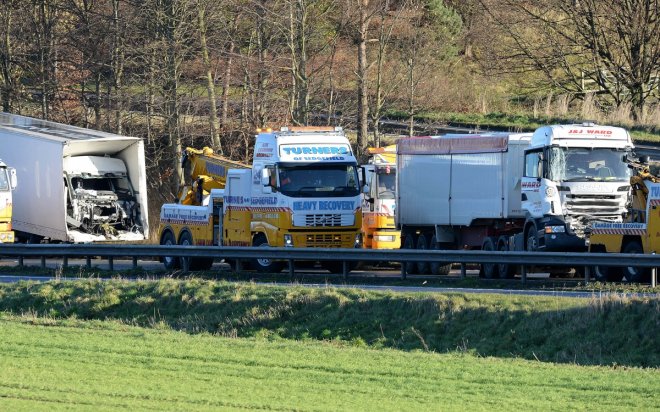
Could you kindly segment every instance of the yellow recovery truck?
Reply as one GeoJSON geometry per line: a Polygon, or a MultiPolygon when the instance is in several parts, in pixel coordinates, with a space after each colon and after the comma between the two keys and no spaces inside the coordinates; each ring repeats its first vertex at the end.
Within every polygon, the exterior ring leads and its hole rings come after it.
{"type": "Polygon", "coordinates": [[[396,203],[396,144],[384,147],[378,148],[367,148],[370,156],[367,164],[363,166],[366,176],[366,184],[363,194],[363,222],[362,226],[363,238],[363,247],[370,249],[400,249],[400,232],[396,228],[394,218],[396,203]]]}
{"type": "MultiPolygon", "coordinates": [[[[256,138],[252,167],[232,162],[206,151],[201,153],[189,149],[185,154],[191,162],[194,184],[181,191],[179,203],[162,205],[160,217],[160,245],[251,246],[346,248],[361,247],[362,239],[361,230],[362,218],[358,167],[349,142],[340,127],[283,127],[280,131],[260,130],[256,138]]],[[[265,272],[277,272],[283,268],[284,261],[256,258],[250,263],[254,269],[265,272]]],[[[212,259],[191,259],[187,265],[190,270],[206,269],[212,265],[212,259]]],[[[170,269],[184,266],[181,259],[174,257],[163,257],[164,265],[170,269]]],[[[341,262],[322,262],[325,268],[333,272],[342,271],[341,262]]]]}
{"type": "MultiPolygon", "coordinates": [[[[643,156],[639,162],[630,162],[632,168],[636,171],[630,179],[631,190],[632,194],[627,213],[622,223],[600,222],[594,223],[589,240],[589,251],[596,253],[640,253],[649,254],[660,250],[660,178],[651,172],[647,156],[643,156]]],[[[650,282],[651,268],[631,267],[597,266],[592,269],[594,276],[598,281],[621,281],[624,277],[627,282],[650,282]]]]}

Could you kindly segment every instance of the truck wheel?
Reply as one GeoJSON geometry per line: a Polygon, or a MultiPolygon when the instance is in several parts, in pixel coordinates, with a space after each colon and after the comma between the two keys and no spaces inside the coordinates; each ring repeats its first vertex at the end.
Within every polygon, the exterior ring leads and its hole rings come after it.
{"type": "MultiPolygon", "coordinates": [[[[407,234],[404,239],[403,246],[404,249],[416,249],[414,234],[407,234]]],[[[405,265],[405,270],[407,274],[416,274],[417,270],[417,266],[415,262],[402,262],[403,265],[405,265]]]]}
{"type": "MultiPolygon", "coordinates": [[[[600,282],[620,282],[623,277],[623,268],[619,267],[611,266],[593,266],[589,268],[594,279],[600,282]]],[[[605,253],[606,251],[604,245],[592,245],[589,252],[596,253],[605,253]]]]}
{"type": "MultiPolygon", "coordinates": [[[[162,256],[161,258],[163,262],[166,269],[171,270],[180,269],[180,261],[178,257],[166,256],[162,256]]],[[[173,233],[170,231],[166,231],[161,238],[160,244],[168,246],[171,245],[177,245],[173,233]]]]}
{"type": "MultiPolygon", "coordinates": [[[[633,282],[637,283],[642,282],[649,282],[650,278],[651,272],[649,268],[637,267],[623,267],[623,274],[628,282],[633,282]]],[[[642,254],[643,250],[642,246],[639,241],[631,241],[626,244],[622,253],[642,254]]]]}
{"type": "MultiPolygon", "coordinates": [[[[451,264],[445,264],[437,262],[431,262],[429,266],[431,275],[449,275],[451,268],[451,264]]],[[[430,249],[437,250],[441,250],[443,249],[440,244],[437,240],[434,234],[431,239],[430,249]]]]}
{"type": "MultiPolygon", "coordinates": [[[[511,279],[515,277],[515,271],[513,265],[501,263],[498,266],[498,274],[500,279],[511,279]]],[[[497,251],[509,251],[508,244],[509,240],[507,236],[500,236],[497,241],[497,251]]]]}
{"type": "MultiPolygon", "coordinates": [[[[423,234],[419,234],[416,244],[416,248],[419,250],[428,250],[428,244],[426,236],[423,234]]],[[[429,273],[429,262],[418,261],[416,265],[417,265],[417,270],[419,274],[425,274],[429,273]]]]}
{"type": "MultiPolygon", "coordinates": [[[[189,246],[193,245],[192,237],[189,232],[185,231],[180,236],[179,241],[179,245],[184,246],[189,246]]],[[[186,257],[180,257],[180,264],[181,268],[186,268],[186,266],[188,270],[194,270],[192,264],[193,259],[186,257]]]]}
{"type": "MultiPolygon", "coordinates": [[[[271,259],[266,258],[256,259],[251,259],[251,265],[253,269],[259,272],[266,273],[279,273],[283,269],[284,263],[282,262],[274,261],[271,259]]],[[[253,246],[258,247],[269,247],[269,245],[266,236],[262,234],[257,234],[253,241],[253,246]]]]}
{"type": "Polygon", "coordinates": [[[538,251],[538,247],[537,230],[535,225],[530,225],[527,229],[525,238],[526,240],[526,250],[529,252],[534,252],[538,251]]]}
{"type": "MultiPolygon", "coordinates": [[[[483,273],[483,277],[490,279],[494,278],[498,273],[498,266],[500,265],[489,263],[481,263],[481,272],[483,273]]],[[[482,251],[496,251],[495,241],[492,237],[486,237],[482,245],[482,251]]]]}

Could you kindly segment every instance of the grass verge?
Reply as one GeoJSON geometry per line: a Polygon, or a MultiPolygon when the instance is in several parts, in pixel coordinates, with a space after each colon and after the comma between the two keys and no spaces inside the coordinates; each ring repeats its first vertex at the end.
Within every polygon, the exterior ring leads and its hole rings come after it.
{"type": "Polygon", "coordinates": [[[657,370],[546,364],[534,361],[481,358],[468,354],[440,354],[346,347],[334,344],[254,339],[231,339],[203,334],[191,335],[174,331],[146,329],[109,321],[56,320],[43,318],[0,315],[0,338],[4,344],[0,356],[0,401],[4,410],[138,409],[143,410],[225,410],[248,409],[286,410],[475,410],[551,410],[596,408],[600,410],[649,409],[657,406],[657,389],[660,379],[657,370]]]}
{"type": "Polygon", "coordinates": [[[656,341],[660,333],[660,299],[603,298],[596,295],[591,299],[459,294],[412,294],[327,288],[317,289],[298,287],[287,288],[246,283],[232,283],[195,279],[183,280],[167,279],[156,281],[89,280],[40,283],[27,282],[0,285],[0,311],[17,314],[27,313],[59,319],[116,320],[131,325],[171,329],[195,333],[209,333],[227,337],[280,339],[310,341],[333,341],[361,347],[432,351],[441,353],[459,351],[481,355],[579,364],[659,367],[660,351],[656,341]]]}

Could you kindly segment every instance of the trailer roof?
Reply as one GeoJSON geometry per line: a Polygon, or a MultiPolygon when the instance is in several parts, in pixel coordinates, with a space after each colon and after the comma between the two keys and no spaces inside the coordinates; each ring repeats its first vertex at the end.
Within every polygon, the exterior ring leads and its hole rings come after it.
{"type": "Polygon", "coordinates": [[[522,140],[517,137],[523,137],[528,135],[512,135],[504,133],[495,133],[491,134],[469,134],[461,135],[455,134],[443,136],[439,136],[399,139],[397,146],[397,154],[452,154],[483,153],[502,152],[507,151],[510,138],[512,140],[522,140]]]}
{"type": "Polygon", "coordinates": [[[40,139],[58,142],[65,146],[64,154],[68,156],[83,154],[94,155],[114,154],[122,150],[140,140],[136,137],[124,136],[106,132],[63,124],[9,113],[0,113],[0,130],[5,129],[15,132],[27,134],[40,139]],[[95,141],[93,145],[86,144],[91,140],[95,141]]]}

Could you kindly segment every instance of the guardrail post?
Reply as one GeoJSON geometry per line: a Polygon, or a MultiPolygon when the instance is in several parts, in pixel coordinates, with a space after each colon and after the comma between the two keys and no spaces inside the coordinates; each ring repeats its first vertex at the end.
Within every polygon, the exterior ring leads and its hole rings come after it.
{"type": "Polygon", "coordinates": [[[655,288],[657,284],[657,268],[655,267],[653,267],[651,271],[651,287],[655,288]]]}
{"type": "Polygon", "coordinates": [[[585,266],[584,269],[584,279],[585,283],[589,283],[590,281],[591,275],[590,270],[591,270],[589,266],[585,266]]]}
{"type": "Polygon", "coordinates": [[[181,257],[182,269],[182,270],[184,273],[188,273],[190,268],[190,258],[184,258],[186,257],[182,258],[181,257]]]}
{"type": "Polygon", "coordinates": [[[46,260],[45,256],[42,256],[41,259],[41,268],[44,269],[46,268],[46,260]]]}
{"type": "Polygon", "coordinates": [[[526,285],[527,281],[527,269],[525,265],[521,265],[520,270],[521,268],[521,276],[522,284],[525,285],[526,285]]]}
{"type": "Polygon", "coordinates": [[[67,269],[68,267],[68,257],[66,256],[63,257],[63,262],[62,267],[63,269],[67,269]]]}
{"type": "Polygon", "coordinates": [[[87,269],[91,269],[91,258],[90,256],[86,256],[86,265],[87,269]]]}
{"type": "Polygon", "coordinates": [[[349,271],[348,270],[348,262],[345,260],[343,260],[342,263],[342,272],[344,280],[347,280],[349,271]]]}
{"type": "Polygon", "coordinates": [[[22,256],[21,255],[18,259],[18,263],[20,267],[24,266],[24,261],[22,256]]]}
{"type": "Polygon", "coordinates": [[[138,258],[134,256],[132,259],[132,263],[134,271],[135,270],[137,270],[138,266],[138,258]]]}
{"type": "Polygon", "coordinates": [[[109,270],[112,271],[114,271],[114,263],[113,258],[111,255],[108,259],[109,266],[109,270]]]}
{"type": "Polygon", "coordinates": [[[466,277],[466,265],[465,263],[461,263],[460,266],[460,275],[461,279],[465,279],[466,277]]]}
{"type": "Polygon", "coordinates": [[[402,280],[406,280],[407,278],[406,266],[406,262],[402,261],[401,264],[401,268],[400,272],[401,274],[401,278],[402,280]]]}
{"type": "Polygon", "coordinates": [[[295,277],[294,266],[294,261],[293,259],[289,259],[288,262],[288,269],[291,282],[292,281],[293,281],[295,277]]]}
{"type": "Polygon", "coordinates": [[[242,263],[240,259],[236,259],[235,264],[235,271],[237,272],[241,272],[242,270],[242,263]]]}

